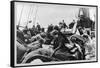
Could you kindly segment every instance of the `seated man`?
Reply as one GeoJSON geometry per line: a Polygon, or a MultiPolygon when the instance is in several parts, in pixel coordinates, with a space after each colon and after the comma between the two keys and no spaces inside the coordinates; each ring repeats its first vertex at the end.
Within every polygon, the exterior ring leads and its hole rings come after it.
{"type": "MultiPolygon", "coordinates": [[[[81,57],[78,56],[82,56],[80,54],[80,52],[77,46],[75,46],[79,44],[70,43],[60,42],[60,46],[58,47],[57,48],[54,55],[56,55],[54,56],[62,61],[71,60],[79,60],[80,59],[81,61],[81,57]]],[[[63,39],[63,41],[64,41],[64,40],[63,39]]]]}

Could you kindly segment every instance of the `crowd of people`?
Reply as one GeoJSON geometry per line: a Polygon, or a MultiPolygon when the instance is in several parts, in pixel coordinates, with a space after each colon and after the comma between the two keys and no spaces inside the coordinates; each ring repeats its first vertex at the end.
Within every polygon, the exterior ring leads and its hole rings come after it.
{"type": "Polygon", "coordinates": [[[48,25],[47,31],[45,28],[41,28],[41,27],[38,22],[36,26],[34,24],[32,28],[28,28],[27,26],[21,31],[19,26],[17,26],[17,57],[17,63],[29,63],[33,61],[33,59],[37,59],[37,58],[42,60],[43,62],[58,61],[76,60],[90,60],[95,58],[95,49],[96,45],[95,36],[95,28],[94,26],[95,22],[94,22],[90,19],[86,17],[83,16],[85,15],[81,15],[78,20],[74,20],[68,25],[66,25],[66,21],[65,23],[63,19],[61,23],[60,21],[58,25],[54,25],[52,24],[48,25]]]}

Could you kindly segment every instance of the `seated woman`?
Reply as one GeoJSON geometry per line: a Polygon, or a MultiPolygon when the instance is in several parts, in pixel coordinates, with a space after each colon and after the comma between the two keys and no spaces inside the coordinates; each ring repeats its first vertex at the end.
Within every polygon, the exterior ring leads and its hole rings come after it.
{"type": "Polygon", "coordinates": [[[51,46],[49,44],[48,47],[44,47],[48,45],[43,45],[43,47],[36,50],[32,51],[25,56],[24,57],[22,63],[22,64],[25,63],[29,63],[35,59],[39,59],[43,61],[44,62],[52,61],[52,58],[50,58],[54,52],[51,46]]]}

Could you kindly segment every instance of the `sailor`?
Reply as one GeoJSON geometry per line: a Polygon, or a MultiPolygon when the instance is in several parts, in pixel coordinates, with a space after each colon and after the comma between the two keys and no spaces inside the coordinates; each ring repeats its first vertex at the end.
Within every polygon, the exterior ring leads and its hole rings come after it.
{"type": "Polygon", "coordinates": [[[72,29],[75,23],[75,20],[72,20],[74,21],[69,24],[69,29],[72,29]]]}
{"type": "Polygon", "coordinates": [[[36,27],[38,31],[39,33],[41,29],[41,27],[39,23],[38,22],[36,27]]]}

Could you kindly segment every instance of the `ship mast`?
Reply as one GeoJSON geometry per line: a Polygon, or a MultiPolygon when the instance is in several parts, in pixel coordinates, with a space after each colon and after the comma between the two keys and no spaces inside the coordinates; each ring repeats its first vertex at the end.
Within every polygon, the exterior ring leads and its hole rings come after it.
{"type": "Polygon", "coordinates": [[[20,24],[21,20],[24,7],[24,4],[22,7],[21,13],[19,19],[18,26],[19,28],[20,24]]]}
{"type": "Polygon", "coordinates": [[[37,16],[38,6],[36,6],[35,16],[33,16],[33,25],[35,25],[36,20],[37,16]]]}

